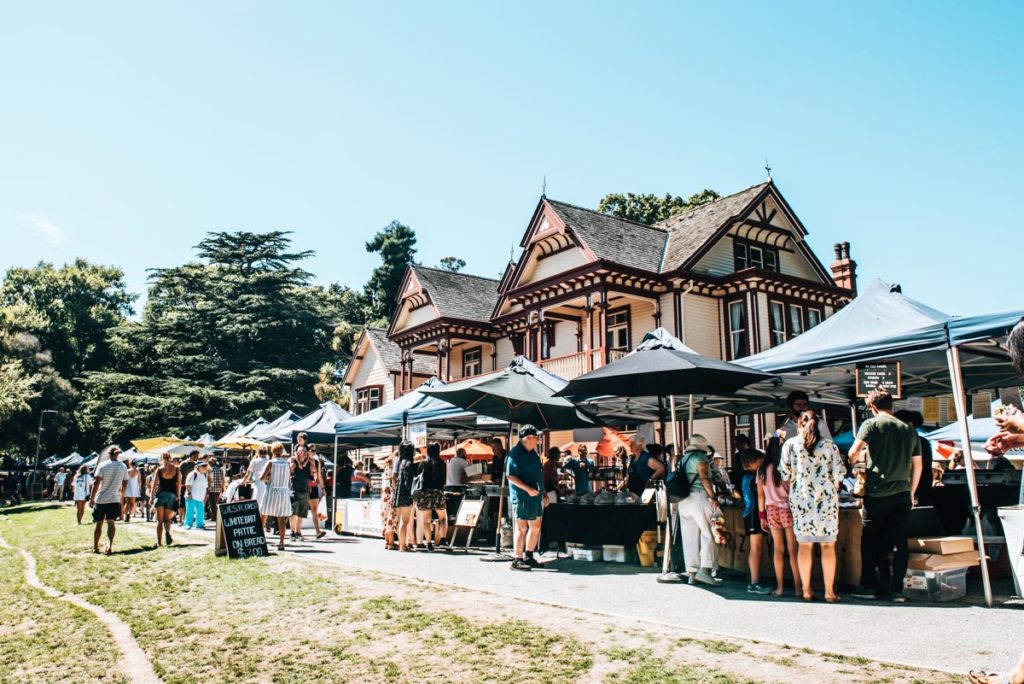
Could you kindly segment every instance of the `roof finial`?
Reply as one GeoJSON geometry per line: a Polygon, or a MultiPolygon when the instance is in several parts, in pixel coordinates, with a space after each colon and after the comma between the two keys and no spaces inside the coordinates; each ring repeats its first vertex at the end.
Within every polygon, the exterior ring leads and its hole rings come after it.
{"type": "Polygon", "coordinates": [[[765,169],[767,173],[767,181],[770,182],[772,181],[771,170],[767,157],[766,158],[765,169]]]}
{"type": "Polygon", "coordinates": [[[542,198],[546,198],[546,188],[547,184],[546,179],[546,174],[544,174],[542,182],[542,198]]]}

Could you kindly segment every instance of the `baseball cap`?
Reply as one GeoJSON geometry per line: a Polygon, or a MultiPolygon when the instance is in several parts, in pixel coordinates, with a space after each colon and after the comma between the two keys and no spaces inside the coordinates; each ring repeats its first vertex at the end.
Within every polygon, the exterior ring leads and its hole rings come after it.
{"type": "Polygon", "coordinates": [[[535,426],[529,424],[525,424],[520,427],[519,432],[519,438],[522,439],[528,436],[538,436],[539,432],[535,426]]]}

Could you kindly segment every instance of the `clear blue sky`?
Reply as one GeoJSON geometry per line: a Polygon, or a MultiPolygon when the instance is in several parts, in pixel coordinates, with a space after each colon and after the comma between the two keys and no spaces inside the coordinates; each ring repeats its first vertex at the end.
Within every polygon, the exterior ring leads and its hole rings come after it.
{"type": "Polygon", "coordinates": [[[322,281],[361,286],[376,262],[362,243],[395,217],[417,229],[422,263],[460,255],[473,273],[495,276],[524,231],[546,175],[549,196],[589,207],[611,191],[689,194],[707,186],[727,194],[763,180],[766,155],[776,181],[810,231],[810,242],[827,264],[835,241],[849,240],[862,277],[902,282],[905,292],[953,314],[1024,307],[1016,285],[1022,256],[1018,199],[1024,188],[1022,3],[624,3],[197,3],[7,3],[0,14],[0,268],[81,257],[122,266],[133,291],[144,291],[146,268],[182,264],[207,230],[293,230],[297,246],[318,251],[307,267],[322,281]]]}

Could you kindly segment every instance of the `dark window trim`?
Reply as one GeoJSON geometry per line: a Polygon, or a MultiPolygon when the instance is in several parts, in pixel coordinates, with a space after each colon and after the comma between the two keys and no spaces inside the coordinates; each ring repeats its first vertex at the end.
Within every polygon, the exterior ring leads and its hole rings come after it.
{"type": "MultiPolygon", "coordinates": [[[[365,412],[373,409],[367,407],[366,411],[362,410],[362,402],[360,395],[366,393],[370,390],[374,389],[378,389],[378,404],[375,408],[383,405],[385,396],[384,385],[378,384],[373,385],[368,385],[357,388],[355,392],[355,405],[357,413],[353,415],[359,415],[365,412]]],[[[366,400],[369,404],[369,398],[367,394],[366,400]]]]}
{"type": "Polygon", "coordinates": [[[540,354],[542,361],[551,358],[551,349],[555,346],[556,334],[555,328],[558,322],[545,322],[540,329],[540,354]]]}
{"type": "Polygon", "coordinates": [[[734,356],[733,349],[733,337],[731,308],[733,304],[739,304],[743,307],[744,315],[744,321],[743,336],[745,351],[744,356],[750,356],[751,323],[749,308],[745,292],[742,296],[723,300],[726,320],[725,322],[728,360],[734,360],[738,358],[744,358],[734,356]]]}
{"type": "Polygon", "coordinates": [[[768,244],[733,236],[734,247],[733,251],[734,269],[737,272],[752,268],[756,268],[775,273],[781,273],[781,266],[779,248],[768,244]],[[750,260],[750,247],[756,247],[762,251],[762,263],[760,267],[751,265],[750,260]],[[773,253],[775,264],[775,268],[769,268],[763,255],[769,252],[773,253]],[[744,251],[744,259],[745,265],[741,268],[738,262],[737,252],[741,246],[744,251]]]}
{"type": "MultiPolygon", "coordinates": [[[[771,304],[775,303],[783,305],[785,336],[787,341],[794,338],[791,322],[791,310],[795,307],[800,307],[802,311],[801,319],[804,333],[811,329],[809,311],[813,310],[817,312],[819,316],[818,325],[825,320],[825,310],[822,304],[773,293],[769,295],[768,320],[770,334],[771,336],[771,304]]],[[[776,346],[773,339],[772,346],[776,346]]]]}
{"type": "Polygon", "coordinates": [[[482,344],[474,347],[463,349],[462,354],[462,378],[468,377],[466,370],[467,366],[466,357],[467,354],[473,352],[479,352],[479,357],[476,362],[480,369],[477,375],[481,374],[483,371],[483,363],[482,344]]]}
{"type": "MultiPolygon", "coordinates": [[[[627,351],[632,349],[632,325],[631,306],[627,305],[614,308],[609,308],[606,313],[606,322],[605,327],[606,333],[611,330],[607,320],[620,313],[625,312],[626,318],[627,341],[625,348],[627,351]]],[[[603,342],[604,346],[608,347],[607,335],[603,342]]]]}

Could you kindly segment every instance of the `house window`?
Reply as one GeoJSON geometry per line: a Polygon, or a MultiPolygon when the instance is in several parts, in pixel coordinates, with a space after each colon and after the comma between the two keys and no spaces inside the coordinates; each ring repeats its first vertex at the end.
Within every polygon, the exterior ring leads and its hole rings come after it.
{"type": "Polygon", "coordinates": [[[607,315],[606,336],[606,348],[613,350],[630,350],[630,314],[628,306],[623,308],[609,311],[607,315]]]}
{"type": "Polygon", "coordinates": [[[790,305],[789,309],[790,327],[790,334],[792,338],[802,334],[805,328],[803,315],[804,311],[802,306],[794,305],[790,305]]]}
{"type": "Polygon", "coordinates": [[[785,305],[780,302],[770,301],[770,322],[771,346],[776,346],[784,343],[787,339],[785,305]]]}
{"type": "Polygon", "coordinates": [[[749,242],[734,238],[734,265],[735,271],[741,271],[748,268],[755,268],[779,272],[779,258],[777,249],[766,245],[749,242]]]}
{"type": "Polygon", "coordinates": [[[482,351],[480,346],[474,348],[465,350],[462,357],[463,367],[462,378],[470,377],[480,375],[482,371],[482,351]]]}
{"type": "Polygon", "coordinates": [[[729,358],[735,359],[742,358],[748,354],[747,331],[747,317],[745,304],[741,301],[728,303],[729,334],[731,357],[729,358]]]}
{"type": "Polygon", "coordinates": [[[555,324],[546,324],[542,326],[541,339],[541,358],[546,360],[551,358],[551,351],[555,344],[555,324]]]}
{"type": "Polygon", "coordinates": [[[823,318],[823,314],[822,310],[813,308],[807,308],[807,329],[813,328],[819,324],[823,318]]]}
{"type": "Polygon", "coordinates": [[[357,389],[355,406],[357,415],[373,410],[381,405],[382,386],[369,386],[357,389]]]}
{"type": "Polygon", "coordinates": [[[513,346],[514,354],[518,356],[524,355],[524,349],[525,333],[513,333],[511,336],[511,341],[513,346]]]}

